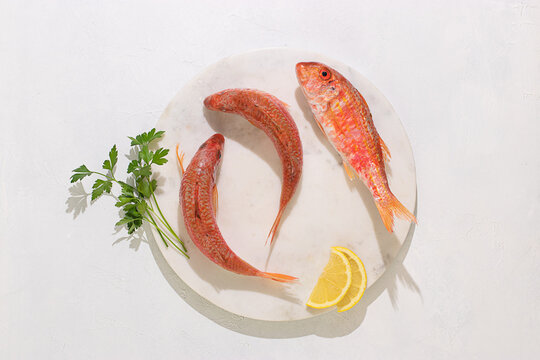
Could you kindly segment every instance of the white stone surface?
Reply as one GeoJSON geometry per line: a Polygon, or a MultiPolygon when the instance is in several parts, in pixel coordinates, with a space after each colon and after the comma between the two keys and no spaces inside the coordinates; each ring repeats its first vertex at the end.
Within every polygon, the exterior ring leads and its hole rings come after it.
{"type": "Polygon", "coordinates": [[[319,130],[298,85],[295,74],[295,64],[301,61],[319,61],[340,70],[362,93],[369,105],[377,128],[393,155],[388,170],[391,189],[409,209],[414,210],[416,198],[416,182],[413,156],[407,136],[393,108],[383,95],[366,79],[349,67],[326,57],[310,52],[282,48],[254,51],[226,58],[210,66],[188,83],[170,103],[158,122],[157,128],[167,131],[161,145],[173,150],[178,142],[186,154],[186,165],[202,143],[217,131],[225,136],[225,149],[217,178],[219,197],[218,224],[227,243],[244,260],[263,271],[283,273],[298,277],[298,282],[285,285],[262,279],[237,275],[222,269],[203,256],[190,240],[183,223],[178,196],[180,177],[174,152],[168,154],[169,162],[160,169],[161,190],[157,197],[166,218],[179,220],[174,224],[186,244],[191,259],[187,260],[175,249],[158,242],[160,250],[176,274],[195,292],[219,307],[246,318],[274,321],[297,320],[312,317],[334,309],[316,310],[304,306],[309,294],[328,260],[331,246],[345,246],[360,256],[366,268],[369,287],[379,278],[398,252],[411,227],[410,223],[397,220],[394,233],[389,233],[384,227],[370,193],[360,180],[349,181],[342,167],[340,158],[319,130]],[[273,247],[266,245],[266,237],[277,213],[281,188],[281,164],[273,145],[266,135],[240,116],[205,110],[202,102],[206,96],[228,88],[254,88],[273,94],[289,105],[289,111],[297,124],[304,151],[304,164],[302,178],[284,216],[273,247]]]}
{"type": "MultiPolygon", "coordinates": [[[[540,221],[540,134],[539,1],[344,1],[340,2],[296,1],[253,2],[177,1],[58,1],[0,1],[0,359],[242,359],[246,358],[285,359],[367,358],[378,359],[539,359],[540,307],[540,221]],[[187,292],[154,243],[140,234],[130,239],[112,230],[118,214],[109,197],[89,206],[77,187],[68,192],[70,170],[84,162],[91,167],[99,167],[114,142],[122,153],[128,146],[128,138],[154,125],[171,99],[196,74],[222,58],[254,49],[284,46],[318,52],[348,64],[373,82],[393,105],[406,130],[414,151],[417,176],[419,225],[384,275],[366,293],[361,305],[342,315],[332,312],[297,322],[263,322],[234,316],[187,292]]],[[[127,166],[127,159],[121,157],[120,170],[127,166]]]]}

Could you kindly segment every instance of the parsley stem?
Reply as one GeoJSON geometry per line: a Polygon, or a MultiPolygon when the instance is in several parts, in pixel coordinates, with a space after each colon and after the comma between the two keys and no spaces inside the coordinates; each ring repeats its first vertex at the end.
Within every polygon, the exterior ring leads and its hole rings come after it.
{"type": "Polygon", "coordinates": [[[164,237],[166,237],[169,241],[171,245],[172,245],[186,257],[189,259],[189,255],[187,255],[186,251],[179,248],[176,244],[158,225],[150,213],[148,213],[148,217],[144,217],[147,221],[151,223],[155,227],[163,241],[165,242],[164,237]]]}
{"type": "MultiPolygon", "coordinates": [[[[181,245],[184,250],[187,251],[182,240],[180,238],[172,228],[170,224],[168,222],[166,218],[163,214],[160,208],[154,193],[153,191],[151,195],[154,202],[164,224],[181,245]]],[[[159,218],[157,214],[155,215],[159,218]]],[[[153,211],[153,208],[150,209],[153,211]]]]}
{"type": "MultiPolygon", "coordinates": [[[[162,233],[160,230],[160,229],[157,228],[155,224],[153,224],[156,228],[160,237],[162,240],[165,246],[167,247],[169,246],[162,233]]],[[[149,222],[150,222],[147,218],[146,220],[149,222]]]]}
{"type": "Polygon", "coordinates": [[[112,181],[118,184],[118,185],[122,185],[114,176],[114,175],[111,170],[111,173],[110,171],[111,176],[108,175],[100,172],[94,171],[90,171],[90,173],[92,173],[100,175],[106,178],[107,180],[112,181]]]}
{"type": "Polygon", "coordinates": [[[180,244],[184,251],[187,251],[183,242],[174,231],[166,221],[166,220],[161,213],[161,217],[154,211],[152,207],[149,207],[148,210],[152,212],[155,216],[161,223],[177,240],[179,244],[180,244]]]}
{"type": "Polygon", "coordinates": [[[90,173],[92,173],[100,175],[108,179],[108,180],[117,182],[117,180],[112,177],[112,178],[109,176],[100,172],[94,171],[90,171],[90,173]]]}

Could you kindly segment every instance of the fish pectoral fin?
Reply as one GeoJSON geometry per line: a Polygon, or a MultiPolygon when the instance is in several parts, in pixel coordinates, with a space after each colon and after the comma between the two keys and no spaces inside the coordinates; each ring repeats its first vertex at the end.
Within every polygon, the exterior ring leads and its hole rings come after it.
{"type": "Polygon", "coordinates": [[[315,120],[315,121],[317,124],[319,128],[323,133],[324,134],[326,135],[325,131],[322,126],[318,120],[315,120]]]}
{"type": "Polygon", "coordinates": [[[176,147],[176,155],[178,163],[180,167],[181,173],[181,175],[182,177],[185,171],[183,164],[185,154],[182,152],[180,151],[179,153],[179,144],[177,144],[176,147]]]}
{"type": "Polygon", "coordinates": [[[354,169],[352,167],[347,161],[343,160],[343,165],[346,173],[350,181],[354,180],[355,176],[356,178],[356,173],[354,169]]]}
{"type": "Polygon", "coordinates": [[[391,155],[389,149],[380,136],[378,136],[380,146],[382,151],[384,162],[387,163],[390,161],[391,157],[391,155]]]}
{"type": "Polygon", "coordinates": [[[213,203],[213,208],[214,216],[218,215],[217,214],[218,204],[218,192],[217,187],[218,186],[214,185],[213,190],[213,197],[212,195],[213,203]]]}

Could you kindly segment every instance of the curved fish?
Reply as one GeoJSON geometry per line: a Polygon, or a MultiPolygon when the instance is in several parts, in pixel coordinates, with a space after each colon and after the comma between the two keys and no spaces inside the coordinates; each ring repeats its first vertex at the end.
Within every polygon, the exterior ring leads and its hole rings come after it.
{"type": "Polygon", "coordinates": [[[268,236],[273,241],[284,210],[290,200],[294,194],[302,173],[303,157],[302,146],[296,124],[287,110],[287,105],[272,95],[258,90],[250,89],[228,89],[209,96],[204,100],[204,104],[208,109],[222,112],[239,114],[245,118],[253,125],[265,132],[273,143],[281,160],[283,181],[282,185],[279,210],[268,236]]]}
{"type": "Polygon", "coordinates": [[[224,144],[224,137],[220,134],[215,134],[202,144],[183,174],[180,189],[180,199],[184,222],[189,235],[193,242],[206,257],[221,267],[238,274],[267,278],[281,282],[289,282],[297,278],[281,274],[263,272],[250,265],[232,251],[223,238],[218,227],[215,216],[217,204],[217,195],[215,181],[215,170],[220,161],[224,144]]]}
{"type": "Polygon", "coordinates": [[[359,176],[371,192],[385,227],[389,232],[393,232],[394,216],[398,216],[407,220],[416,222],[415,216],[401,204],[391,191],[388,184],[384,163],[390,159],[390,152],[375,128],[369,108],[365,100],[358,91],[345,77],[335,70],[324,64],[315,62],[301,62],[296,65],[296,75],[303,92],[311,108],[318,125],[341,156],[348,176],[352,180],[355,174],[359,176]]]}

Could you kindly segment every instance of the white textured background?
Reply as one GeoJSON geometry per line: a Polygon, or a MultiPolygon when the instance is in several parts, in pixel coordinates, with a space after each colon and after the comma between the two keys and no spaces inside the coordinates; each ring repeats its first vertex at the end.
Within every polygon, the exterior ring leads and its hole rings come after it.
{"type": "Polygon", "coordinates": [[[414,1],[399,5],[393,1],[363,2],[294,1],[229,1],[221,3],[206,1],[0,1],[0,359],[208,359],[212,358],[325,359],[330,355],[346,358],[455,359],[532,359],[540,357],[540,75],[540,1],[414,1]],[[354,311],[289,325],[253,322],[223,313],[188,292],[170,276],[152,241],[128,239],[112,230],[117,214],[110,199],[104,198],[77,214],[85,199],[70,197],[68,180],[71,170],[83,162],[98,167],[113,143],[125,150],[128,136],[152,127],[169,101],[192,76],[220,58],[261,47],[286,46],[320,52],[353,66],[371,80],[392,102],[410,136],[417,163],[419,225],[401,257],[354,311]]]}

